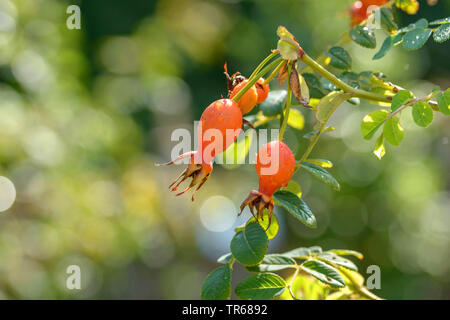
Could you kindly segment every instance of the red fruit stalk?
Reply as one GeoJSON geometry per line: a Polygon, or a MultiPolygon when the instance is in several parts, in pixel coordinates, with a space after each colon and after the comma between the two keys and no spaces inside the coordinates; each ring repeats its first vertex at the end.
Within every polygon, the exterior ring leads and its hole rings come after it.
{"type": "Polygon", "coordinates": [[[255,166],[259,179],[259,187],[258,191],[252,190],[240,206],[241,214],[244,208],[248,206],[253,216],[258,220],[259,216],[263,220],[264,209],[268,209],[269,227],[273,211],[273,201],[272,196],[275,191],[281,187],[287,186],[295,170],[295,159],[293,154],[287,145],[280,141],[273,141],[264,145],[258,152],[255,166]],[[254,211],[256,208],[256,217],[254,211]]]}
{"type": "MultiPolygon", "coordinates": [[[[192,151],[182,154],[172,161],[162,164],[157,164],[158,166],[163,165],[170,165],[181,159],[189,157],[190,161],[189,165],[181,174],[178,178],[173,181],[169,187],[172,191],[176,191],[181,183],[188,178],[192,178],[190,185],[184,190],[176,195],[178,196],[186,192],[194,186],[197,185],[194,193],[200,189],[209,177],[213,169],[212,162],[215,156],[225,151],[229,145],[233,143],[240,133],[242,125],[242,114],[238,104],[228,99],[221,99],[212,103],[204,110],[197,128],[198,136],[198,147],[196,151],[192,151]]],[[[194,199],[194,194],[192,194],[192,202],[194,199]]]]}

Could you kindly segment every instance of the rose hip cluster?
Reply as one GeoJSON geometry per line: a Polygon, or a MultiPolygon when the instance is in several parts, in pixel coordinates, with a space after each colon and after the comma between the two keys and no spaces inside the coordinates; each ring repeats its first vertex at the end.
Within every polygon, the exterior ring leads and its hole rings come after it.
{"type": "Polygon", "coordinates": [[[351,18],[351,23],[353,26],[358,24],[362,22],[368,18],[368,8],[371,6],[381,6],[387,3],[390,0],[360,0],[362,1],[357,1],[352,4],[349,10],[351,18]]]}
{"type": "MultiPolygon", "coordinates": [[[[225,65],[225,74],[227,78],[228,99],[221,99],[213,102],[204,110],[197,128],[199,140],[197,150],[188,152],[167,163],[156,165],[170,165],[184,158],[190,158],[189,166],[170,184],[169,189],[176,191],[181,183],[187,179],[192,178],[188,187],[175,195],[181,195],[197,185],[194,193],[202,186],[210,176],[213,169],[213,160],[215,156],[225,151],[236,139],[241,131],[243,123],[243,116],[252,110],[256,105],[265,101],[270,91],[269,86],[262,77],[244,93],[240,97],[236,103],[232,99],[242,91],[250,81],[238,72],[230,76],[225,65]],[[223,139],[214,139],[217,133],[223,139]],[[208,133],[214,131],[213,137],[208,133]]],[[[262,146],[257,155],[257,160],[255,166],[259,179],[259,191],[252,190],[241,206],[241,213],[245,206],[249,206],[251,213],[255,216],[255,208],[257,214],[255,219],[262,218],[264,209],[268,209],[269,225],[273,209],[273,203],[272,196],[275,191],[289,182],[295,169],[295,160],[290,148],[281,141],[273,141],[262,146]]]]}

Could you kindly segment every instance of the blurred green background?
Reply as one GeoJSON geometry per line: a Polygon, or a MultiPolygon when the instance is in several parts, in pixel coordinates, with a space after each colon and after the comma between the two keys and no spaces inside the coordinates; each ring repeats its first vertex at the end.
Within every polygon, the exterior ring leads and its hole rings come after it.
{"type": "MultiPolygon", "coordinates": [[[[17,192],[16,201],[10,209],[0,213],[0,299],[58,298],[198,299],[203,278],[216,266],[215,258],[227,252],[234,228],[250,216],[248,212],[236,220],[239,205],[251,189],[257,188],[257,179],[253,165],[243,165],[232,170],[216,165],[212,176],[191,204],[190,196],[174,197],[166,188],[184,167],[155,168],[153,162],[169,161],[171,148],[177,143],[170,139],[173,128],[186,128],[193,132],[193,121],[198,119],[206,105],[227,94],[222,64],[227,61],[231,72],[240,71],[246,76],[276,45],[276,26],[285,25],[311,56],[315,56],[338,39],[348,26],[347,8],[352,1],[310,0],[191,0],[129,1],[111,0],[67,1],[45,0],[0,0],[0,175],[11,180],[17,192]],[[73,264],[81,266],[82,290],[66,289],[66,267],[73,264]],[[71,3],[81,6],[81,30],[68,30],[66,9],[71,3]]],[[[373,290],[379,296],[390,299],[450,299],[450,121],[438,113],[428,129],[417,128],[407,111],[401,121],[406,133],[401,147],[388,146],[387,155],[380,162],[371,152],[375,141],[364,141],[359,130],[362,117],[378,107],[364,103],[359,106],[344,105],[331,120],[338,130],[323,138],[313,152],[314,157],[330,159],[336,166],[330,171],[341,182],[342,192],[336,193],[304,172],[297,173],[294,178],[302,186],[304,198],[318,218],[318,229],[308,229],[278,208],[276,213],[280,222],[280,233],[270,244],[269,251],[279,252],[301,246],[320,245],[326,249],[344,248],[362,251],[366,258],[358,264],[364,276],[367,266],[374,264],[381,266],[381,290],[373,290]]],[[[423,49],[410,53],[398,47],[381,60],[371,61],[374,51],[351,45],[346,47],[353,55],[354,71],[381,70],[393,81],[414,91],[420,97],[437,85],[444,89],[450,86],[449,43],[438,45],[431,40],[423,49]]],[[[433,19],[450,16],[450,1],[441,1],[431,7],[422,1],[417,17],[395,12],[401,27],[422,17],[433,19]]],[[[307,141],[300,137],[312,128],[312,114],[304,111],[307,123],[303,132],[288,127],[286,141],[298,155],[305,149],[307,141]]],[[[233,283],[237,282],[248,274],[241,267],[235,267],[233,283]]],[[[384,37],[379,31],[378,47],[384,37]]]]}

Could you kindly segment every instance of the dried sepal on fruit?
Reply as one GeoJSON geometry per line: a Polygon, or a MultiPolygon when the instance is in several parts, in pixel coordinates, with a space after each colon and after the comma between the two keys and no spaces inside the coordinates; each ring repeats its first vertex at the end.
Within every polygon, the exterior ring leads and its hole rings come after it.
{"type": "Polygon", "coordinates": [[[247,205],[256,220],[264,218],[264,210],[267,209],[269,222],[268,227],[270,224],[274,205],[272,195],[278,189],[287,185],[291,178],[295,170],[295,159],[293,153],[287,145],[280,141],[272,141],[261,147],[257,155],[255,166],[259,179],[259,187],[258,191],[252,190],[247,197],[242,203],[240,207],[240,215],[247,205]]]}
{"type": "Polygon", "coordinates": [[[188,167],[170,184],[169,189],[172,191],[176,191],[181,183],[187,179],[192,178],[191,182],[187,188],[175,195],[178,196],[186,192],[195,186],[197,186],[192,197],[193,202],[195,192],[199,190],[209,177],[213,169],[212,163],[215,156],[225,151],[236,139],[241,131],[242,123],[242,114],[237,103],[229,99],[221,99],[212,103],[204,110],[197,128],[198,136],[198,147],[196,151],[190,151],[179,156],[175,159],[166,163],[155,165],[159,166],[166,165],[171,165],[180,160],[186,158],[191,158],[188,167]]]}

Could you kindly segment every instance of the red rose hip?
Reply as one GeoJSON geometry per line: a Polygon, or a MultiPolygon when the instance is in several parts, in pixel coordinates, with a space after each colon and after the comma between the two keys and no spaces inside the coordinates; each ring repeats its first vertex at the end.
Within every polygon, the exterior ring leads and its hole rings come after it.
{"type": "Polygon", "coordinates": [[[272,196],[275,191],[281,187],[287,186],[295,170],[295,159],[293,154],[287,145],[280,141],[272,141],[261,147],[258,153],[255,166],[259,179],[259,191],[252,190],[248,196],[241,205],[241,213],[246,206],[249,206],[251,212],[258,221],[258,216],[263,220],[264,213],[264,209],[268,209],[269,227],[273,210],[273,201],[272,196]],[[256,217],[254,210],[256,207],[256,217]]]}
{"type": "MultiPolygon", "coordinates": [[[[241,131],[242,123],[242,114],[238,104],[228,99],[221,99],[212,103],[204,110],[197,128],[198,136],[198,147],[196,151],[192,151],[182,154],[172,161],[162,164],[156,164],[157,166],[174,164],[177,161],[189,157],[190,162],[187,168],[182,172],[180,176],[171,183],[169,187],[172,191],[176,191],[181,183],[188,178],[192,178],[190,185],[184,190],[176,195],[178,196],[184,193],[196,185],[195,193],[206,181],[209,177],[213,169],[212,162],[215,156],[225,151],[227,147],[233,143],[241,131]]],[[[194,193],[191,200],[194,200],[194,193]]]]}

